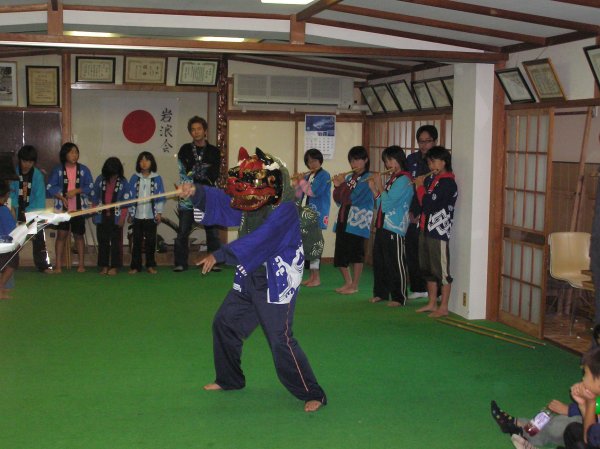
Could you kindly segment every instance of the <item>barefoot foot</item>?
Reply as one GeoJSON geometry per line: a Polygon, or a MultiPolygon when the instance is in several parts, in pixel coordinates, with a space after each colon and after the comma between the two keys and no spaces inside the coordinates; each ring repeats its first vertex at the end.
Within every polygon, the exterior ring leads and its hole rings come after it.
{"type": "Polygon", "coordinates": [[[435,311],[434,310],[431,314],[427,315],[432,318],[437,318],[444,317],[448,315],[448,311],[447,310],[443,310],[439,309],[435,311]]]}
{"type": "Polygon", "coordinates": [[[352,286],[348,285],[342,285],[344,286],[335,289],[335,290],[337,293],[341,293],[344,290],[346,290],[352,286]]]}
{"type": "Polygon", "coordinates": [[[358,289],[357,289],[350,287],[346,289],[340,289],[342,290],[338,291],[339,294],[348,295],[354,294],[358,292],[358,289]]]}
{"type": "Polygon", "coordinates": [[[383,301],[383,299],[379,297],[376,296],[369,299],[370,304],[371,303],[377,303],[383,301]]]}
{"type": "Polygon", "coordinates": [[[306,287],[316,287],[320,285],[320,282],[317,282],[313,281],[311,282],[304,284],[306,287]]]}
{"type": "Polygon", "coordinates": [[[81,266],[79,266],[77,270],[78,273],[84,273],[86,271],[85,267],[81,266]]]}
{"type": "Polygon", "coordinates": [[[389,307],[401,307],[403,304],[401,302],[392,300],[386,305],[389,307]]]}
{"type": "Polygon", "coordinates": [[[417,313],[429,312],[433,312],[437,309],[435,307],[425,306],[416,310],[417,313]]]}
{"type": "Polygon", "coordinates": [[[222,387],[215,383],[211,383],[204,386],[203,389],[207,391],[215,391],[222,390],[222,387]]]}
{"type": "Polygon", "coordinates": [[[314,412],[316,411],[323,405],[321,401],[315,400],[305,401],[304,411],[307,412],[314,412]]]}

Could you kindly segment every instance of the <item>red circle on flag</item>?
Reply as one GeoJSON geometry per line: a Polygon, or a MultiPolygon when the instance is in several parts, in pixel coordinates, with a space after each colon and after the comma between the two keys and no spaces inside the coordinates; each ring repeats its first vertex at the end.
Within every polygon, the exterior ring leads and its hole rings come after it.
{"type": "Polygon", "coordinates": [[[144,143],[151,139],[156,129],[156,123],[153,116],[148,112],[144,110],[135,110],[128,114],[123,121],[122,128],[124,136],[131,142],[138,144],[144,143]]]}

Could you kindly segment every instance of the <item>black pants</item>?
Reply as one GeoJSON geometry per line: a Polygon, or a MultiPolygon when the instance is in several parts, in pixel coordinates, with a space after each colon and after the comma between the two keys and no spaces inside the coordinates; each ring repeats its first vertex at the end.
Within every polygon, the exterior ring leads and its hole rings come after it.
{"type": "Polygon", "coordinates": [[[112,222],[112,218],[110,218],[111,222],[105,223],[97,224],[98,256],[98,266],[101,267],[120,268],[122,265],[122,228],[112,222]]]}
{"type": "MultiPolygon", "coordinates": [[[[191,232],[194,221],[193,210],[189,209],[179,208],[178,212],[179,220],[179,229],[174,244],[174,266],[181,266],[188,269],[189,247],[189,236],[191,232]]],[[[219,249],[221,245],[219,238],[219,230],[217,226],[204,226],[206,237],[207,248],[208,252],[213,252],[219,249]]]]}
{"type": "Polygon", "coordinates": [[[427,292],[427,287],[426,282],[421,273],[419,262],[418,248],[419,236],[419,232],[418,225],[411,223],[408,228],[405,238],[405,244],[410,288],[412,292],[427,292]]]}
{"type": "Polygon", "coordinates": [[[316,379],[308,361],[297,341],[293,338],[291,328],[294,314],[295,298],[288,304],[275,304],[267,302],[267,281],[265,271],[261,269],[246,278],[242,293],[234,289],[230,290],[215,316],[213,323],[213,342],[216,383],[225,390],[244,389],[245,379],[241,366],[241,356],[243,343],[260,324],[268,341],[272,354],[278,378],[291,394],[303,401],[316,400],[326,403],[326,396],[316,379]]]}
{"type": "Polygon", "coordinates": [[[44,232],[42,228],[32,239],[33,257],[34,263],[36,267],[39,271],[44,271],[50,267],[50,263],[47,251],[44,232]]]}
{"type": "Polygon", "coordinates": [[[397,234],[382,228],[377,228],[375,236],[373,250],[373,265],[374,281],[373,296],[378,297],[384,300],[388,300],[391,295],[391,300],[399,302],[404,305],[406,301],[406,294],[408,283],[408,274],[406,266],[406,259],[404,238],[397,234]]]}
{"type": "Polygon", "coordinates": [[[566,449],[598,449],[598,446],[592,446],[584,442],[583,427],[583,423],[573,422],[566,427],[564,434],[564,441],[566,449]]]}
{"type": "Polygon", "coordinates": [[[146,260],[146,268],[156,267],[155,257],[156,245],[156,237],[157,223],[152,219],[134,219],[132,226],[132,256],[130,268],[141,271],[143,266],[142,261],[142,248],[144,245],[146,260]]]}

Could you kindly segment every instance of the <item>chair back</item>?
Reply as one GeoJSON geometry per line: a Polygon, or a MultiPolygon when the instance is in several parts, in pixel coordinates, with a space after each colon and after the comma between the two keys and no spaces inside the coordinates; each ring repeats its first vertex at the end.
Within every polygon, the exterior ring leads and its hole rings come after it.
{"type": "Polygon", "coordinates": [[[582,270],[589,270],[590,264],[589,252],[591,234],[584,232],[556,232],[549,235],[550,258],[550,273],[553,278],[569,282],[572,286],[581,288],[581,281],[587,278],[582,274],[582,270]]]}

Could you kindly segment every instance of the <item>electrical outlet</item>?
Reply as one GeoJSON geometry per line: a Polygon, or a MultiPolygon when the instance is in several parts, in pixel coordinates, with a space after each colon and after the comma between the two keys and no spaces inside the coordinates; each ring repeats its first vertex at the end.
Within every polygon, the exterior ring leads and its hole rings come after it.
{"type": "Polygon", "coordinates": [[[463,292],[463,296],[462,303],[463,307],[467,307],[467,293],[465,292],[463,292]]]}

